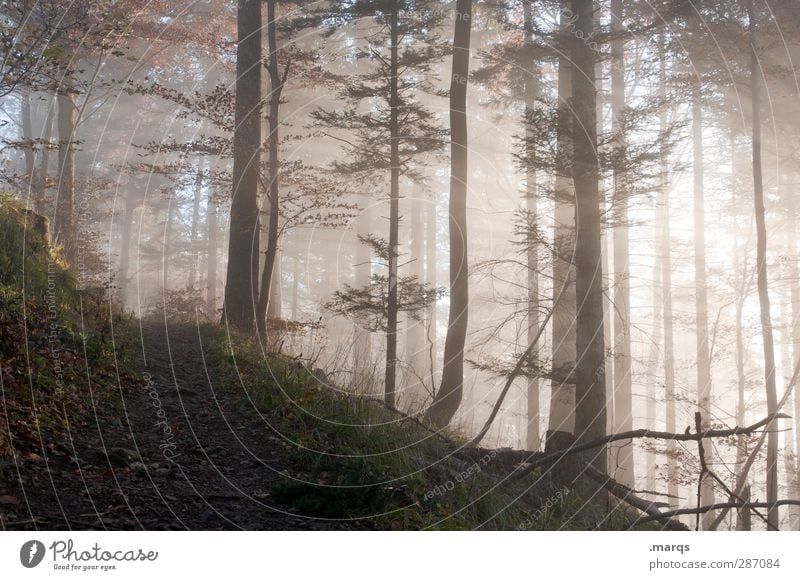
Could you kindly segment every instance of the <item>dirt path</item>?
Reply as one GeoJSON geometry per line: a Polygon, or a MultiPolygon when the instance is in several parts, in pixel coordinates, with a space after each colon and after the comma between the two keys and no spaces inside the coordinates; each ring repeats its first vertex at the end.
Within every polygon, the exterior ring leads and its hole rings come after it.
{"type": "Polygon", "coordinates": [[[62,436],[47,439],[37,452],[29,451],[0,469],[0,520],[4,529],[207,529],[261,529],[276,530],[348,528],[347,523],[316,520],[297,516],[271,504],[268,485],[280,478],[287,465],[285,453],[259,417],[243,412],[239,407],[241,393],[218,387],[205,371],[203,346],[193,325],[170,326],[167,333],[163,325],[149,324],[142,327],[137,357],[145,378],[140,385],[127,385],[123,388],[124,402],[120,409],[97,408],[96,420],[80,428],[64,427],[62,436]]]}

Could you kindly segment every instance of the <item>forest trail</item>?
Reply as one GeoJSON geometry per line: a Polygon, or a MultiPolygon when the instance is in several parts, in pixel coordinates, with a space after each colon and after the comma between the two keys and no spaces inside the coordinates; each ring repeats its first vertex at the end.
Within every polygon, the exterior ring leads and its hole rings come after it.
{"type": "Polygon", "coordinates": [[[5,469],[0,480],[0,498],[6,498],[0,512],[3,529],[135,529],[158,530],[276,529],[282,530],[348,528],[348,524],[298,516],[270,504],[269,488],[287,467],[287,450],[258,415],[241,410],[242,391],[218,386],[212,372],[207,372],[199,329],[191,324],[142,323],[136,357],[143,377],[140,385],[123,385],[123,402],[118,409],[95,406],[93,419],[83,426],[64,429],[61,437],[48,436],[38,453],[30,452],[5,469]]]}

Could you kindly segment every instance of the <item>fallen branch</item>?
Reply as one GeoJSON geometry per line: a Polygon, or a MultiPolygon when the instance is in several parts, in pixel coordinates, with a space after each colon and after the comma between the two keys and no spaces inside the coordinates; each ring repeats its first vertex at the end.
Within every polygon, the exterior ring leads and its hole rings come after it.
{"type": "Polygon", "coordinates": [[[777,507],[785,505],[800,505],[800,500],[779,500],[773,503],[763,502],[730,502],[720,503],[703,506],[699,508],[682,508],[646,516],[638,519],[628,527],[631,528],[646,523],[662,519],[685,515],[701,514],[710,511],[722,509],[727,512],[731,509],[743,509],[764,508],[777,507]]]}
{"type": "Polygon", "coordinates": [[[517,478],[525,476],[541,465],[558,461],[566,456],[602,446],[615,441],[639,438],[647,438],[680,441],[699,441],[705,438],[726,437],[737,435],[748,435],[777,419],[792,418],[786,414],[776,413],[765,418],[747,427],[736,427],[728,429],[712,429],[693,433],[688,430],[683,433],[674,433],[642,429],[607,435],[581,444],[575,444],[565,449],[541,455],[532,454],[526,466],[513,476],[517,478]]]}
{"type": "Polygon", "coordinates": [[[624,502],[649,515],[648,518],[659,519],[666,519],[665,524],[668,529],[676,531],[689,531],[688,527],[684,524],[666,517],[664,512],[661,512],[655,503],[641,498],[635,495],[633,490],[622,484],[588,464],[584,464],[583,468],[588,477],[598,482],[607,491],[624,502]]]}

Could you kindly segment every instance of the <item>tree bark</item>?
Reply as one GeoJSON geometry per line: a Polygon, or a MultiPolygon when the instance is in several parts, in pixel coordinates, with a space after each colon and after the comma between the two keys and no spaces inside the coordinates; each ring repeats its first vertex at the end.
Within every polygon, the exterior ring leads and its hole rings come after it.
{"type": "Polygon", "coordinates": [[[228,256],[223,317],[229,325],[241,331],[249,333],[255,329],[255,314],[258,297],[259,233],[258,181],[260,165],[261,83],[261,0],[238,0],[237,25],[238,45],[236,71],[236,90],[232,202],[231,200],[228,256]]]}
{"type": "Polygon", "coordinates": [[[467,241],[468,127],[466,113],[467,89],[469,71],[470,39],[472,24],[472,0],[457,0],[453,46],[453,58],[450,91],[451,167],[449,210],[450,269],[450,300],[448,326],[445,342],[442,379],[439,389],[427,413],[427,422],[436,428],[442,428],[448,425],[459,408],[463,395],[463,364],[468,318],[469,297],[467,241]]]}
{"type": "MultiPolygon", "coordinates": [[[[372,374],[372,334],[354,323],[353,330],[355,336],[353,358],[354,375],[358,386],[370,387],[369,381],[373,379],[372,374]]],[[[372,273],[370,252],[367,246],[361,243],[357,243],[355,253],[355,288],[363,288],[369,285],[372,273]]],[[[365,197],[364,202],[365,207],[358,219],[357,228],[359,235],[367,235],[372,232],[372,213],[370,205],[371,201],[365,197]]]]}
{"type": "Polygon", "coordinates": [[[397,332],[398,328],[398,266],[399,194],[400,163],[399,150],[399,109],[400,105],[398,69],[399,47],[399,4],[396,0],[391,2],[389,17],[390,39],[390,90],[389,95],[390,117],[390,198],[388,276],[387,319],[385,377],[384,383],[384,400],[387,407],[393,410],[396,406],[397,332]]]}
{"type": "MultiPolygon", "coordinates": [[[[552,362],[551,395],[545,449],[548,452],[568,447],[574,441],[575,409],[575,392],[574,371],[576,360],[575,350],[576,346],[575,331],[576,309],[574,277],[575,227],[575,198],[571,175],[572,137],[572,112],[569,106],[572,95],[572,65],[567,55],[562,53],[558,63],[557,158],[557,164],[555,180],[554,223],[553,287],[552,362]]],[[[569,8],[568,0],[563,0],[562,19],[569,8]]]]}
{"type": "MultiPolygon", "coordinates": [[[[800,363],[800,286],[798,282],[800,278],[800,272],[798,268],[797,235],[796,230],[791,224],[795,224],[798,217],[797,204],[794,192],[788,192],[786,196],[788,217],[790,226],[788,230],[788,240],[789,270],[788,275],[790,282],[790,302],[791,306],[790,315],[791,360],[793,369],[800,363]]],[[[800,394],[796,389],[793,393],[794,409],[794,439],[795,461],[794,481],[792,491],[795,499],[800,499],[800,474],[797,467],[800,463],[800,394]]],[[[800,531],[800,510],[795,510],[795,517],[792,528],[795,531],[800,531]]]]}
{"type": "MultiPolygon", "coordinates": [[[[663,336],[665,421],[666,430],[673,433],[676,428],[676,417],[673,314],[672,293],[671,227],[670,218],[670,184],[669,159],[667,149],[663,147],[660,153],[661,174],[660,193],[660,210],[657,217],[657,227],[660,231],[659,251],[661,266],[661,284],[663,336]]],[[[668,495],[678,496],[676,446],[675,441],[667,441],[666,447],[667,459],[667,483],[668,495]]],[[[659,42],[659,95],[666,103],[666,54],[665,39],[662,32],[659,42]]],[[[662,111],[659,123],[662,136],[667,129],[667,111],[662,111]]]]}
{"type": "MultiPolygon", "coordinates": [[[[435,191],[432,191],[426,214],[426,231],[425,248],[426,252],[425,265],[425,281],[433,287],[437,287],[437,229],[438,225],[437,198],[435,191]]],[[[433,389],[437,383],[436,378],[436,363],[438,355],[437,309],[439,304],[434,303],[427,314],[426,327],[429,354],[428,358],[431,385],[433,389]]]]}
{"type": "Polygon", "coordinates": [[[280,120],[280,102],[285,78],[281,77],[279,70],[277,39],[277,26],[275,10],[277,0],[267,0],[267,30],[269,51],[268,62],[268,70],[270,80],[268,154],[268,163],[269,183],[266,204],[269,208],[268,217],[267,243],[258,299],[257,319],[258,334],[262,339],[267,337],[266,316],[268,311],[278,250],[280,206],[279,194],[280,150],[279,132],[280,120]]]}
{"type": "Polygon", "coordinates": [[[55,114],[56,104],[56,98],[51,96],[48,102],[42,135],[42,138],[45,144],[42,151],[39,163],[39,167],[35,169],[32,184],[32,195],[35,210],[39,213],[44,213],[45,201],[51,154],[51,144],[55,114]]]}
{"type": "Polygon", "coordinates": [[[214,319],[217,309],[217,276],[218,254],[218,215],[218,207],[214,198],[214,186],[209,184],[209,188],[206,206],[206,234],[207,246],[206,269],[206,306],[207,316],[214,319]]]}
{"type": "MultiPolygon", "coordinates": [[[[614,420],[613,428],[615,432],[631,431],[632,427],[632,372],[630,322],[630,284],[628,210],[628,196],[625,173],[626,154],[625,137],[622,133],[622,117],[625,105],[625,44],[623,40],[617,40],[612,43],[611,83],[612,131],[615,136],[613,187],[613,211],[614,219],[613,242],[615,280],[614,303],[614,386],[613,390],[614,420]]],[[[633,445],[630,440],[612,445],[610,452],[612,460],[611,477],[631,488],[635,488],[633,445]]],[[[623,13],[622,0],[612,0],[611,5],[612,32],[621,33],[623,13]]]]}
{"type": "MultiPolygon", "coordinates": [[[[754,209],[757,237],[757,279],[764,358],[765,380],[768,414],[775,414],[777,407],[777,397],[775,357],[768,285],[767,258],[767,241],[762,166],[760,102],[760,85],[758,77],[761,73],[758,58],[753,0],[748,0],[748,16],[751,53],[750,76],[752,99],[752,157],[754,192],[754,209]]],[[[766,480],[767,504],[773,504],[777,501],[778,491],[777,455],[778,449],[778,433],[772,428],[769,432],[767,442],[766,480]]],[[[771,529],[779,529],[779,508],[772,505],[768,510],[767,517],[771,529]]]]}
{"type": "MultiPolygon", "coordinates": [[[[535,160],[536,151],[534,143],[535,137],[531,123],[535,110],[539,87],[536,69],[532,53],[534,40],[533,23],[533,9],[531,0],[525,0],[523,4],[525,44],[527,49],[525,54],[526,64],[524,84],[524,98],[526,129],[526,153],[525,198],[530,226],[535,228],[537,223],[536,173],[535,160]]],[[[539,310],[538,251],[538,242],[530,235],[527,250],[527,339],[529,348],[540,332],[539,310]]],[[[540,406],[539,401],[540,379],[531,372],[527,382],[527,396],[526,449],[532,451],[538,450],[540,443],[540,406]]],[[[538,349],[533,348],[529,359],[530,369],[536,369],[539,365],[538,349]]]]}
{"type": "MultiPolygon", "coordinates": [[[[575,117],[573,137],[573,165],[572,169],[576,202],[576,242],[575,277],[577,310],[576,329],[576,391],[575,436],[578,443],[604,436],[606,429],[605,362],[603,305],[600,204],[598,182],[596,91],[595,80],[595,54],[585,40],[593,36],[593,14],[594,4],[592,0],[572,0],[571,5],[577,31],[570,38],[570,52],[573,64],[572,84],[573,90],[572,104],[575,117]],[[577,30],[583,34],[580,39],[577,30]]],[[[606,447],[586,453],[585,461],[602,473],[607,473],[606,447]]]]}
{"type": "Polygon", "coordinates": [[[57,98],[58,110],[59,163],[58,192],[56,206],[54,230],[55,234],[55,243],[61,245],[68,263],[73,263],[76,255],[76,249],[74,214],[74,189],[76,110],[71,83],[65,80],[59,90],[57,98]]]}
{"type": "MultiPolygon", "coordinates": [[[[701,93],[699,87],[695,87],[692,96],[693,169],[694,229],[695,302],[695,321],[697,380],[697,405],[702,418],[702,429],[710,428],[711,372],[709,355],[708,316],[706,272],[705,241],[704,177],[703,164],[703,138],[701,93]]],[[[700,501],[705,505],[715,504],[714,488],[710,478],[703,478],[700,501]]],[[[707,512],[702,515],[702,525],[704,529],[714,520],[714,513],[707,512]]]]}

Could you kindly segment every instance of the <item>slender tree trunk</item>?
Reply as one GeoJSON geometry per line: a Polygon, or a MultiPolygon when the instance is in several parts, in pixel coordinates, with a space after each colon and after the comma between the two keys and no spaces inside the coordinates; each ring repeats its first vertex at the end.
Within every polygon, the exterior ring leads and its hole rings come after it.
{"type": "Polygon", "coordinates": [[[448,328],[445,342],[443,368],[441,385],[427,414],[428,421],[437,428],[442,428],[449,424],[459,407],[463,396],[463,362],[468,320],[469,294],[468,280],[467,231],[468,131],[466,114],[467,86],[469,72],[470,40],[472,24],[472,0],[457,0],[453,50],[454,48],[450,92],[451,166],[449,214],[450,266],[450,302],[448,328]]]}
{"type": "MultiPolygon", "coordinates": [[[[788,200],[789,224],[789,274],[790,284],[791,318],[792,366],[795,369],[800,362],[800,273],[798,267],[797,239],[796,230],[792,225],[798,218],[797,205],[793,191],[787,195],[788,200]]],[[[793,492],[794,499],[800,499],[800,474],[798,470],[800,466],[800,394],[795,388],[793,393],[794,407],[794,436],[795,464],[793,492]]],[[[800,532],[800,515],[796,509],[796,516],[792,529],[800,532]]]]}
{"type": "MultiPolygon", "coordinates": [[[[625,138],[621,121],[625,105],[625,44],[623,40],[617,40],[612,43],[611,81],[612,101],[612,131],[615,135],[614,170],[613,180],[614,190],[613,212],[614,218],[613,240],[615,281],[614,304],[614,387],[613,391],[615,432],[632,431],[632,373],[630,323],[630,272],[629,261],[628,196],[625,173],[626,153],[625,138]]],[[[614,462],[610,473],[616,480],[631,488],[635,487],[633,444],[631,439],[613,444],[610,454],[614,462]]],[[[621,33],[623,13],[622,0],[612,0],[611,7],[612,32],[621,33]]]]}
{"type": "Polygon", "coordinates": [[[132,190],[126,195],[122,231],[120,258],[118,289],[118,298],[124,307],[127,304],[130,280],[130,254],[132,233],[133,219],[136,210],[139,204],[138,191],[132,190]]]}
{"type": "MultiPolygon", "coordinates": [[[[526,129],[526,186],[525,197],[530,227],[537,228],[536,167],[535,162],[536,150],[534,141],[535,137],[532,124],[539,87],[533,52],[534,35],[533,28],[533,8],[531,0],[525,0],[523,4],[526,51],[525,56],[526,66],[524,84],[524,97],[526,129]]],[[[538,242],[530,235],[527,250],[527,339],[529,347],[537,337],[541,327],[539,315],[538,242]]],[[[540,445],[540,414],[539,393],[541,381],[534,373],[528,377],[527,390],[527,400],[526,449],[532,451],[538,450],[540,445]]],[[[536,373],[539,365],[538,349],[533,348],[529,363],[532,371],[536,373]]]]}
{"type": "Polygon", "coordinates": [[[207,315],[213,319],[216,313],[217,307],[217,283],[218,247],[218,207],[214,198],[214,189],[213,185],[209,185],[208,197],[206,207],[206,230],[207,250],[206,273],[206,305],[207,315]]]}
{"type": "MultiPolygon", "coordinates": [[[[595,72],[595,54],[585,40],[593,37],[593,0],[572,0],[571,4],[577,31],[581,31],[582,39],[575,33],[570,39],[570,52],[574,66],[572,80],[573,94],[572,103],[575,116],[573,139],[573,175],[576,203],[576,243],[575,276],[577,313],[576,328],[576,391],[575,436],[578,443],[604,436],[606,430],[605,361],[604,339],[600,204],[598,183],[597,132],[595,72]]],[[[607,472],[607,449],[603,446],[583,455],[586,461],[603,473],[607,472]]]]}
{"type": "MultiPolygon", "coordinates": [[[[702,110],[700,89],[695,87],[692,97],[693,159],[694,227],[695,302],[695,319],[697,378],[697,405],[702,418],[702,429],[709,429],[711,425],[710,417],[711,409],[711,372],[709,354],[708,321],[707,288],[706,280],[704,191],[702,110]]],[[[710,505],[715,503],[713,484],[709,477],[703,479],[701,493],[702,505],[710,505]]],[[[702,525],[704,529],[713,521],[715,516],[711,511],[702,515],[702,525]]]]}
{"type": "MultiPolygon", "coordinates": [[[[736,301],[736,329],[735,333],[736,351],[737,389],[737,404],[736,409],[737,425],[744,425],[746,420],[745,398],[746,386],[746,377],[744,367],[745,351],[742,326],[743,322],[743,308],[746,297],[746,292],[741,292],[736,301]]],[[[741,434],[737,439],[736,473],[736,481],[741,477],[741,467],[746,461],[748,454],[747,444],[748,438],[741,434]]],[[[736,530],[749,530],[749,517],[750,509],[744,509],[737,512],[736,530]]]]}
{"type": "Polygon", "coordinates": [[[169,287],[169,275],[170,271],[169,262],[172,257],[172,221],[177,203],[178,190],[176,186],[171,198],[167,200],[167,207],[165,217],[163,240],[162,267],[162,290],[164,296],[169,287]]]}
{"type": "Polygon", "coordinates": [[[252,332],[255,328],[255,315],[258,298],[259,232],[258,182],[260,166],[261,110],[261,0],[238,0],[237,25],[238,48],[236,70],[236,90],[232,202],[231,200],[228,257],[224,303],[224,318],[229,325],[243,332],[252,332]]]}
{"type": "Polygon", "coordinates": [[[282,318],[282,307],[283,303],[282,286],[282,260],[283,252],[280,242],[275,253],[273,269],[270,286],[270,293],[268,303],[268,308],[267,312],[268,316],[277,319],[282,318]]]}
{"type": "MultiPolygon", "coordinates": [[[[661,315],[662,300],[661,291],[661,259],[657,250],[654,261],[652,274],[653,286],[652,308],[653,312],[652,317],[654,329],[654,334],[651,339],[647,370],[645,373],[646,381],[646,425],[648,429],[657,429],[657,391],[658,373],[663,343],[663,321],[661,315]]],[[[656,477],[655,453],[648,452],[646,456],[646,489],[655,490],[657,486],[656,477]]],[[[655,219],[654,240],[658,240],[658,219],[655,219]]]]}
{"type": "Polygon", "coordinates": [[[202,194],[203,178],[203,157],[198,159],[198,165],[195,183],[195,189],[193,203],[192,221],[191,228],[191,257],[190,270],[187,285],[187,289],[194,289],[197,283],[199,263],[199,230],[200,208],[200,202],[202,194]]]}
{"type": "Polygon", "coordinates": [[[280,101],[285,78],[281,78],[278,65],[277,28],[275,9],[277,0],[267,0],[268,17],[267,30],[269,50],[268,69],[270,79],[269,122],[268,146],[269,152],[268,164],[269,174],[268,200],[269,213],[268,236],[263,270],[262,271],[256,318],[258,333],[262,339],[266,338],[266,317],[268,310],[278,249],[280,199],[279,201],[280,143],[279,139],[280,111],[280,101]]]}
{"type": "MultiPolygon", "coordinates": [[[[746,252],[740,257],[739,229],[736,211],[737,203],[736,179],[737,167],[735,136],[731,139],[732,190],[732,205],[734,209],[733,238],[734,271],[736,276],[736,309],[735,338],[737,389],[736,425],[746,425],[746,417],[745,398],[747,387],[745,369],[746,351],[743,332],[743,319],[744,305],[750,290],[746,252]]],[[[749,454],[747,447],[748,437],[740,434],[737,438],[737,448],[735,474],[736,482],[741,478],[741,470],[749,454]]],[[[746,531],[750,529],[750,509],[737,510],[736,530],[746,531]]]]}
{"type": "Polygon", "coordinates": [[[73,98],[73,90],[70,82],[65,79],[57,96],[58,110],[59,164],[58,193],[55,216],[55,242],[63,247],[65,257],[69,263],[73,263],[76,253],[76,235],[74,219],[74,192],[76,108],[73,98]]]}
{"type": "Polygon", "coordinates": [[[291,319],[294,321],[298,320],[300,275],[300,257],[295,249],[292,255],[293,257],[292,282],[291,305],[290,303],[291,313],[291,319]]]}
{"type": "MultiPolygon", "coordinates": [[[[662,302],[661,306],[664,337],[663,351],[664,359],[664,373],[665,427],[668,432],[675,432],[676,426],[673,314],[672,295],[671,226],[670,221],[670,184],[668,151],[664,148],[660,153],[661,173],[660,193],[661,199],[661,210],[658,216],[660,235],[659,251],[661,264],[662,302]]],[[[667,457],[667,481],[668,495],[678,496],[676,446],[675,441],[667,441],[666,447],[667,457]]],[[[659,44],[659,92],[662,99],[666,99],[666,67],[665,40],[662,33],[659,44]]],[[[666,110],[660,114],[660,131],[663,135],[667,128],[667,119],[666,110]]]]}
{"type": "MultiPolygon", "coordinates": [[[[554,220],[553,291],[551,396],[545,446],[546,452],[567,447],[574,441],[575,411],[575,387],[574,370],[576,363],[576,345],[575,330],[576,310],[574,265],[575,237],[575,196],[571,177],[572,137],[572,112],[569,106],[572,95],[572,65],[567,55],[563,53],[558,61],[557,160],[555,183],[554,220]]],[[[569,9],[569,0],[563,0],[562,15],[569,9]]],[[[562,22],[562,34],[566,33],[567,24],[562,22]]]]}
{"type": "Polygon", "coordinates": [[[390,117],[390,198],[388,279],[386,353],[384,399],[388,408],[396,408],[396,392],[397,341],[398,319],[398,264],[399,196],[400,160],[399,153],[399,112],[400,103],[398,70],[399,48],[399,3],[395,0],[391,2],[389,17],[390,39],[390,90],[389,95],[390,117]]]}
{"type": "MultiPolygon", "coordinates": [[[[353,356],[354,374],[359,385],[370,386],[366,383],[371,379],[372,357],[372,337],[370,332],[354,324],[355,343],[353,356]]],[[[368,247],[361,243],[357,243],[355,253],[355,288],[363,288],[369,285],[372,273],[371,262],[371,255],[368,247]]],[[[371,200],[364,199],[364,208],[358,220],[357,227],[359,235],[365,236],[372,232],[372,213],[370,205],[371,200]]]]}
{"type": "MultiPolygon", "coordinates": [[[[425,247],[426,251],[425,266],[425,281],[433,287],[437,287],[437,233],[438,221],[436,192],[431,192],[432,198],[426,213],[426,234],[425,247]]],[[[426,327],[429,354],[428,361],[430,376],[431,388],[435,389],[436,382],[436,363],[438,355],[437,311],[438,305],[434,303],[427,314],[426,327]]]]}
{"type": "MultiPolygon", "coordinates": [[[[757,281],[760,309],[760,317],[764,354],[765,379],[767,402],[767,414],[774,414],[777,409],[777,398],[775,358],[768,283],[767,260],[767,240],[762,169],[761,136],[759,65],[757,48],[753,0],[748,1],[748,15],[751,52],[750,75],[752,98],[752,152],[755,220],[757,235],[757,281]]],[[[768,427],[766,474],[767,503],[772,503],[778,500],[778,468],[777,464],[778,436],[775,425],[771,423],[768,427]]],[[[770,507],[767,514],[769,529],[779,529],[779,507],[770,507]]]]}
{"type": "Polygon", "coordinates": [[[25,169],[28,183],[32,184],[34,180],[35,166],[35,152],[33,144],[33,125],[32,118],[30,89],[23,88],[19,96],[21,109],[22,125],[22,133],[23,139],[26,143],[24,149],[25,169]]]}
{"type": "Polygon", "coordinates": [[[32,185],[33,191],[32,193],[34,208],[39,214],[44,212],[45,201],[51,154],[51,144],[55,114],[56,105],[56,101],[55,97],[51,97],[48,102],[42,135],[42,138],[45,144],[40,157],[39,167],[35,169],[32,185]]]}
{"type": "MultiPolygon", "coordinates": [[[[426,391],[421,383],[427,379],[425,362],[428,358],[425,342],[424,319],[415,320],[410,314],[406,316],[406,361],[408,370],[406,378],[406,388],[417,397],[416,393],[422,394],[426,391]]],[[[418,197],[409,197],[410,204],[411,228],[410,234],[411,244],[411,261],[409,265],[410,275],[416,278],[421,283],[424,279],[424,245],[425,233],[423,225],[423,208],[418,197]]],[[[435,384],[430,386],[435,389],[435,384]]]]}

